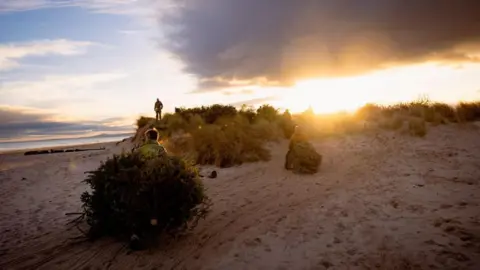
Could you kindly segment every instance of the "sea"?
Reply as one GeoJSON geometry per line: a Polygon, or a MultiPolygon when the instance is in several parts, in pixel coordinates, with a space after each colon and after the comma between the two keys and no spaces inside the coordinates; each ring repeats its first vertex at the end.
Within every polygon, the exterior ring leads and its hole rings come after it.
{"type": "Polygon", "coordinates": [[[113,135],[106,135],[94,137],[75,138],[61,139],[42,140],[30,141],[6,142],[0,142],[0,153],[19,150],[24,150],[55,147],[65,147],[79,145],[84,145],[100,143],[113,142],[120,141],[131,136],[131,134],[113,135]]]}

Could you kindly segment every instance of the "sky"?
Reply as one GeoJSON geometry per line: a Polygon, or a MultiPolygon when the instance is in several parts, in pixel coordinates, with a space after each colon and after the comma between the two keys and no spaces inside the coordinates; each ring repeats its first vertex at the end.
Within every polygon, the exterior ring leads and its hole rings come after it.
{"type": "Polygon", "coordinates": [[[173,111],[174,107],[206,105],[214,103],[255,105],[266,103],[300,112],[311,105],[317,113],[354,109],[368,102],[391,103],[427,96],[432,100],[452,103],[464,100],[480,100],[480,3],[476,0],[426,0],[422,1],[382,0],[307,0],[303,1],[283,0],[74,0],[0,0],[0,141],[29,140],[56,137],[82,136],[130,131],[138,115],[153,115],[153,105],[157,97],[164,103],[164,111],[173,111]]]}

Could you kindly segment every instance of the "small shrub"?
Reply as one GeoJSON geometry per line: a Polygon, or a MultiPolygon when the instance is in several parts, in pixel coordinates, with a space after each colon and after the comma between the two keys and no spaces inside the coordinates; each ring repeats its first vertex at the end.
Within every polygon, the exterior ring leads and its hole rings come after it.
{"type": "Polygon", "coordinates": [[[436,113],[434,114],[432,123],[435,127],[436,126],[443,124],[447,124],[448,122],[449,121],[438,112],[434,112],[436,113]]]}
{"type": "Polygon", "coordinates": [[[195,162],[202,165],[209,164],[215,164],[216,156],[216,152],[214,151],[215,147],[215,141],[217,136],[221,131],[221,127],[214,125],[206,125],[201,128],[194,131],[192,131],[192,141],[193,149],[190,149],[195,152],[195,162]]]}
{"type": "Polygon", "coordinates": [[[390,123],[389,128],[392,130],[396,130],[401,129],[404,123],[404,118],[402,116],[396,115],[390,120],[390,123]]]}
{"type": "Polygon", "coordinates": [[[269,141],[277,141],[282,137],[281,135],[281,131],[277,123],[273,123],[266,120],[262,118],[259,118],[249,129],[251,132],[251,136],[252,136],[266,142],[269,141]]]}
{"type": "Polygon", "coordinates": [[[82,194],[81,199],[87,223],[90,227],[89,236],[94,239],[106,235],[115,236],[125,240],[133,234],[137,235],[144,239],[152,239],[164,232],[174,235],[181,233],[196,226],[198,220],[207,214],[209,206],[208,199],[204,192],[204,188],[199,178],[197,169],[180,158],[172,156],[147,160],[134,153],[130,154],[124,154],[107,159],[97,170],[90,172],[85,181],[91,187],[92,193],[86,192],[82,194]]]}
{"type": "Polygon", "coordinates": [[[168,131],[168,135],[169,137],[172,133],[172,132],[181,130],[186,131],[188,128],[188,122],[185,118],[178,114],[165,114],[161,122],[161,125],[165,126],[168,131]]]}
{"type": "Polygon", "coordinates": [[[379,105],[373,104],[368,103],[363,106],[357,110],[355,114],[356,118],[363,120],[378,120],[381,114],[382,109],[379,105]]]}
{"type": "Polygon", "coordinates": [[[200,128],[205,125],[205,121],[203,119],[200,115],[192,115],[189,119],[188,123],[186,124],[187,128],[187,132],[188,131],[194,130],[200,128]]]}
{"type": "Polygon", "coordinates": [[[361,123],[357,121],[352,117],[348,117],[346,116],[345,118],[341,120],[338,126],[340,128],[339,132],[341,133],[348,134],[353,134],[362,132],[364,129],[364,125],[361,123]]]}
{"type": "Polygon", "coordinates": [[[293,134],[295,130],[295,124],[292,119],[292,117],[289,111],[287,109],[282,115],[280,119],[279,124],[280,127],[283,132],[284,138],[289,139],[293,134]]]}
{"type": "Polygon", "coordinates": [[[181,116],[185,121],[189,121],[189,118],[193,115],[199,115],[204,120],[206,124],[212,124],[218,119],[222,117],[232,117],[236,115],[237,111],[235,107],[228,105],[213,104],[215,105],[190,108],[175,108],[175,114],[181,116]]]}
{"type": "Polygon", "coordinates": [[[388,118],[392,117],[395,113],[396,112],[396,108],[393,106],[385,106],[387,107],[383,107],[382,110],[381,116],[384,118],[388,118]]]}
{"type": "Polygon", "coordinates": [[[242,105],[240,112],[239,110],[239,115],[246,118],[249,122],[249,123],[253,123],[255,120],[257,115],[254,109],[245,105],[242,105]]]}
{"type": "Polygon", "coordinates": [[[424,117],[424,114],[427,107],[421,104],[412,104],[409,108],[409,110],[410,116],[417,117],[424,117]]]}
{"type": "Polygon", "coordinates": [[[152,118],[142,116],[138,118],[136,122],[137,128],[140,129],[144,127],[150,123],[151,122],[155,120],[156,119],[152,118]]]}
{"type": "Polygon", "coordinates": [[[222,117],[233,117],[237,115],[237,111],[235,107],[227,105],[222,105],[216,104],[209,107],[208,107],[204,115],[204,119],[207,124],[211,124],[215,122],[218,119],[222,117]]]}
{"type": "Polygon", "coordinates": [[[252,162],[261,160],[265,161],[270,159],[269,151],[264,146],[264,141],[271,136],[270,131],[265,131],[265,127],[257,126],[248,124],[248,120],[239,116],[231,119],[220,119],[215,125],[206,125],[202,128],[192,132],[193,150],[196,154],[196,164],[211,164],[220,167],[229,167],[247,162],[252,162]]]}
{"type": "Polygon", "coordinates": [[[423,137],[426,135],[427,131],[427,129],[426,124],[424,120],[420,118],[411,117],[409,120],[409,132],[412,136],[423,137]]]}
{"type": "Polygon", "coordinates": [[[436,103],[424,108],[423,117],[426,122],[431,123],[434,125],[444,124],[447,123],[447,118],[455,119],[455,112],[452,108],[445,104],[438,104],[436,103]]]}
{"type": "Polygon", "coordinates": [[[455,122],[457,121],[455,108],[447,104],[441,103],[433,103],[431,106],[437,114],[441,115],[443,118],[451,122],[455,122]]]}
{"type": "Polygon", "coordinates": [[[270,122],[274,122],[278,117],[278,110],[273,107],[274,106],[268,105],[261,105],[257,110],[257,117],[262,118],[270,122]]]}
{"type": "Polygon", "coordinates": [[[379,127],[384,129],[391,130],[398,130],[402,128],[404,123],[404,119],[402,116],[398,115],[393,115],[389,118],[384,118],[379,121],[379,127]]]}
{"type": "Polygon", "coordinates": [[[424,108],[423,106],[423,111],[422,115],[425,121],[429,123],[434,123],[436,120],[436,112],[434,107],[430,106],[425,106],[424,108]]]}
{"type": "Polygon", "coordinates": [[[456,106],[456,110],[458,122],[466,122],[475,121],[480,119],[480,102],[461,102],[456,106]]]}
{"type": "Polygon", "coordinates": [[[170,136],[166,139],[161,141],[160,143],[167,149],[168,153],[171,153],[172,155],[181,156],[188,160],[192,161],[190,153],[192,148],[192,137],[190,133],[187,133],[180,131],[176,132],[175,132],[170,136]]]}

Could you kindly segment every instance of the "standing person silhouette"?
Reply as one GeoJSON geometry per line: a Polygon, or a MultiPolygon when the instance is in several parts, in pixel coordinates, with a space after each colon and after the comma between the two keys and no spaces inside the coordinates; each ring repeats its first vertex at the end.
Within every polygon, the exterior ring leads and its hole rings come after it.
{"type": "Polygon", "coordinates": [[[161,118],[161,112],[163,108],[163,105],[161,101],[157,98],[156,102],[155,103],[154,109],[156,113],[156,121],[160,120],[161,118]]]}

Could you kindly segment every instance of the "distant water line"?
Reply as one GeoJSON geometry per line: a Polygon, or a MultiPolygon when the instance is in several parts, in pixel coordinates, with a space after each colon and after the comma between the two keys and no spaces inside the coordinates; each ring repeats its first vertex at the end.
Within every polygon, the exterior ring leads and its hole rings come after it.
{"type": "Polygon", "coordinates": [[[45,140],[33,141],[11,142],[6,142],[0,143],[0,153],[9,151],[22,150],[45,148],[65,147],[77,145],[86,145],[91,144],[121,141],[129,136],[123,135],[121,136],[92,137],[86,138],[75,138],[65,139],[45,140]]]}

